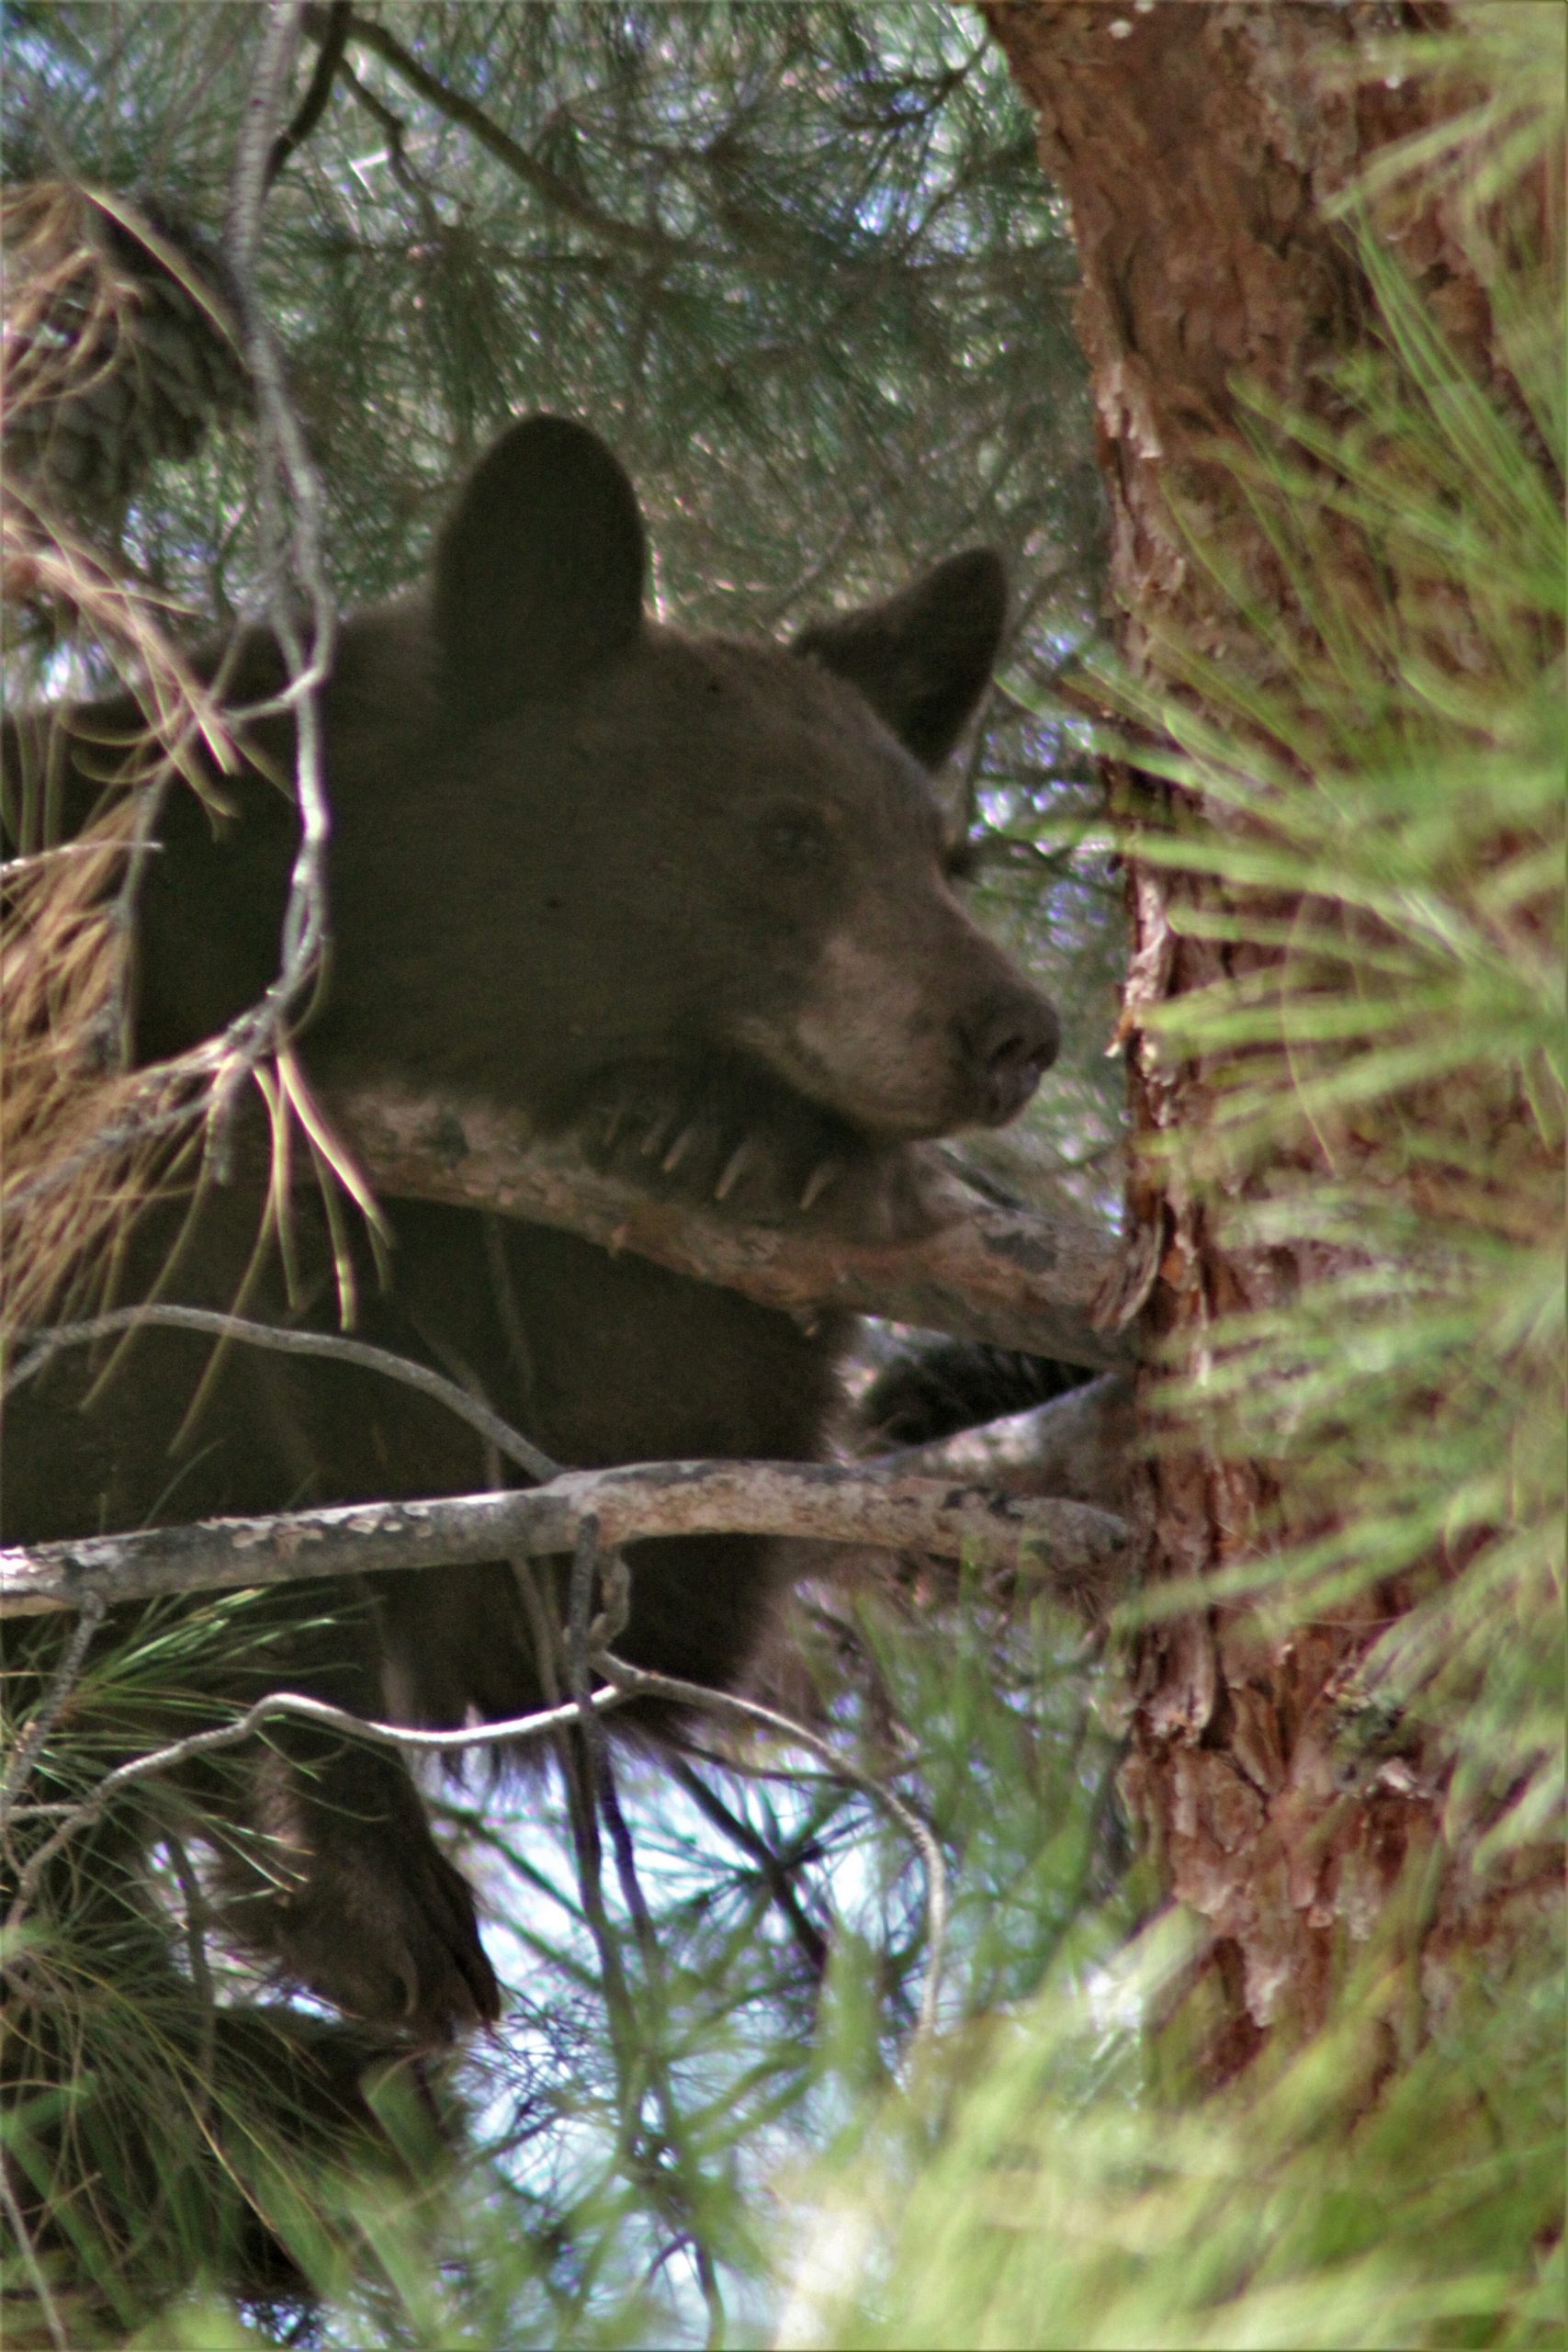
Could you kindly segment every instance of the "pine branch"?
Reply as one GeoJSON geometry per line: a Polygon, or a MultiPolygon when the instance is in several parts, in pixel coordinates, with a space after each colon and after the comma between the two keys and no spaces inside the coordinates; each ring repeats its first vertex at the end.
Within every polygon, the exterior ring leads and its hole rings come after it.
{"type": "Polygon", "coordinates": [[[515,1114],[375,1089],[331,1099],[332,1116],[379,1192],[490,1209],[579,1234],[616,1253],[624,1248],[679,1272],[735,1289],[760,1302],[803,1317],[846,1308],[1054,1357],[1101,1372],[1125,1362],[1124,1344],[1094,1323],[1094,1304],[1114,1272],[1115,1254],[1098,1230],[1056,1215],[989,1202],[955,1173],[945,1177],[953,1221],[924,1238],[877,1244],[846,1240],[805,1220],[793,1228],[742,1226],[729,1216],[653,1197],[587,1168],[572,1147],[534,1139],[515,1114]]]}
{"type": "Polygon", "coordinates": [[[536,1489],[346,1506],[125,1532],[0,1551],[0,1617],[79,1608],[91,1594],[119,1603],[177,1592],[231,1589],[574,1551],[585,1519],[595,1515],[605,1549],[653,1536],[736,1532],[922,1551],[1038,1577],[1092,1617],[1101,1616],[1131,1569],[1130,1533],[1121,1518],[1077,1502],[1002,1497],[986,1488],[886,1476],[874,1469],[780,1463],[677,1462],[568,1473],[536,1489]]]}
{"type": "MultiPolygon", "coordinates": [[[[664,232],[609,214],[529,153],[475,103],[431,74],[382,24],[354,13],[347,27],[346,39],[378,55],[409,88],[449,119],[469,131],[478,143],[554,209],[615,247],[649,254],[662,261],[714,261],[719,258],[664,232]]],[[[313,3],[304,8],[303,24],[308,36],[324,45],[332,37],[333,10],[313,3]]]]}
{"type": "Polygon", "coordinates": [[[668,1771],[705,1815],[754,1865],[759,1883],[784,1919],[794,1941],[816,1985],[826,1982],[830,1958],[829,1940],[806,1909],[794,1883],[816,1833],[782,1853],[738,1812],[728,1807],[687,1758],[673,1755],[668,1762],[668,1771]]]}

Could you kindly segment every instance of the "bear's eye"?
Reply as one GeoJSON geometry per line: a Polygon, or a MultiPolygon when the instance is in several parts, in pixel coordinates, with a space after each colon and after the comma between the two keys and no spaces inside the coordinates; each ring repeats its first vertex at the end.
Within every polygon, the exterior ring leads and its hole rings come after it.
{"type": "Polygon", "coordinates": [[[761,820],[761,831],[763,845],[770,857],[784,865],[803,868],[818,866],[825,861],[830,845],[830,834],[826,821],[818,811],[807,805],[792,805],[770,809],[761,820]]]}

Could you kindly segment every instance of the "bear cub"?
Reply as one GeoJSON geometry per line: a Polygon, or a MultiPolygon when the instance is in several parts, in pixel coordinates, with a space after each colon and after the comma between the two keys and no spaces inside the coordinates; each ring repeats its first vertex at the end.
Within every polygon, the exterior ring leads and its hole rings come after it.
{"type": "MultiPolygon", "coordinates": [[[[382,1080],[513,1108],[642,1185],[758,1222],[806,1216],[886,1243],[922,1227],[919,1140],[1011,1119],[1055,1054],[1053,1009],[959,904],[931,772],[946,757],[987,683],[1005,614],[1001,565],[985,549],[950,558],[888,601],[808,628],[788,647],[679,633],[648,616],[645,530],[630,481],[603,443],[575,422],[541,415],[504,431],[457,494],[425,589],[344,623],[321,702],[330,802],[330,967],[299,1049],[318,1089],[382,1080]]],[[[565,1465],[675,1457],[813,1459],[824,1450],[843,1322],[815,1327],[566,1235],[471,1210],[392,1201],[389,1268],[360,1267],[363,1336],[457,1377],[565,1465]]],[[[475,1431],[404,1385],[343,1364],[305,1361],[149,1328],[105,1368],[63,1356],[15,1400],[4,1490],[8,1541],[36,1541],[162,1521],[485,1488],[499,1473],[475,1431]]],[[[498,2013],[469,1887],[435,1846],[412,1779],[391,1752],[291,1727],[270,1732],[243,1781],[191,1783],[192,1828],[212,1849],[233,1934],[291,1979],[376,2025],[432,2044],[498,2013]]],[[[248,1611],[209,1696],[238,1703],[281,1686],[412,1726],[507,1719],[544,1703],[552,1679],[517,1573],[504,1562],[275,1593],[248,1611]]],[[[257,1001],[272,978],[295,841],[290,724],[258,719],[220,821],[183,787],[169,793],[141,896],[135,981],[135,1054],[147,1062],[193,1046],[257,1001]]],[[[784,1571],[776,1546],[739,1536],[666,1540],[630,1548],[631,1619],[619,1645],[638,1665],[720,1686],[743,1676],[784,1571]]],[[[160,1295],[276,1322],[334,1328],[334,1237],[303,1187],[295,1195],[289,1262],[255,1261],[261,1181],[209,1187],[160,1295]]],[[[125,1250],[118,1295],[144,1297],[164,1270],[189,1202],[152,1204],[125,1250]]],[[[93,748],[71,783],[81,814],[133,708],[124,698],[54,720],[93,748]]],[[[283,674],[271,637],[253,630],[227,655],[228,694],[262,700],[283,674]]]]}

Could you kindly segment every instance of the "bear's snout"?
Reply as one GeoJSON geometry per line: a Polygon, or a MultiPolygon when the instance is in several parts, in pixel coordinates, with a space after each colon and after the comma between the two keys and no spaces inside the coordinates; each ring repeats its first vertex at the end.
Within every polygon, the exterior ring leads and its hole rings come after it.
{"type": "Polygon", "coordinates": [[[1033,988],[1020,985],[997,993],[958,1027],[960,1051],[978,1102],[980,1119],[987,1125],[1004,1125],[1020,1113],[1057,1056],[1060,1040],[1059,1020],[1052,1004],[1033,988]]]}
{"type": "Polygon", "coordinates": [[[834,1110],[863,1132],[908,1141],[1008,1124],[1022,1109],[1058,1052],[1059,1023],[1052,1003],[956,908],[937,904],[934,921],[921,928],[876,921],[886,910],[862,906],[862,922],[834,936],[819,957],[792,1018],[752,1011],[736,1024],[732,1038],[815,1102],[834,1110]]]}

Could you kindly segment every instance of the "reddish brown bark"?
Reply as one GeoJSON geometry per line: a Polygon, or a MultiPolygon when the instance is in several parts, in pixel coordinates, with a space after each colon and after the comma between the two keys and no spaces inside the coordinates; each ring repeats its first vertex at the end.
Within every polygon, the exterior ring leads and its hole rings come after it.
{"type": "MultiPolygon", "coordinates": [[[[1245,674],[1269,658],[1191,554],[1192,535],[1219,548],[1262,602],[1279,604],[1283,586],[1226,461],[1238,420],[1234,384],[1245,378],[1296,409],[1322,408],[1324,367],[1354,346],[1367,304],[1350,243],[1324,210],[1385,141],[1419,125],[1419,88],[1325,76],[1369,34],[1442,21],[1443,9],[1130,0],[1125,7],[995,0],[984,11],[1039,119],[1043,164],[1071,206],[1084,280],[1077,317],[1091,376],[1110,507],[1115,640],[1134,673],[1156,680],[1172,635],[1245,674]]],[[[1271,2029],[1302,2030],[1319,2020],[1341,1951],[1372,1926],[1411,1852],[1437,1834],[1432,1781],[1404,1762],[1346,1792],[1336,1746],[1336,1696],[1370,1645],[1374,1608],[1401,1605],[1390,1594],[1271,1642],[1236,1608],[1190,1615],[1145,1638],[1138,1659],[1129,1792],[1156,1842],[1171,1894],[1207,1921],[1218,2025],[1206,2054],[1212,2081],[1245,2064],[1271,2029]]],[[[1139,1319],[1150,1353],[1190,1366],[1214,1317],[1231,1309],[1278,1306],[1307,1270],[1305,1251],[1235,1250],[1217,1231],[1213,1207],[1144,1159],[1132,1201],[1132,1250],[1119,1312],[1139,1319]]],[[[1237,949],[1172,930],[1174,909],[1225,902],[1218,886],[1139,864],[1129,858],[1132,955],[1122,1020],[1134,1129],[1145,1140],[1201,1132],[1214,1093],[1211,1069],[1157,1057],[1145,1026],[1151,1009],[1237,970],[1237,949]]],[[[1263,1469],[1181,1442],[1144,1462],[1134,1507],[1154,1581],[1213,1575],[1299,1529],[1263,1469]]],[[[1391,221],[1406,264],[1458,342],[1485,352],[1487,303],[1437,216],[1391,221]]],[[[1123,772],[1111,779],[1134,831],[1166,787],[1123,772]]]]}

